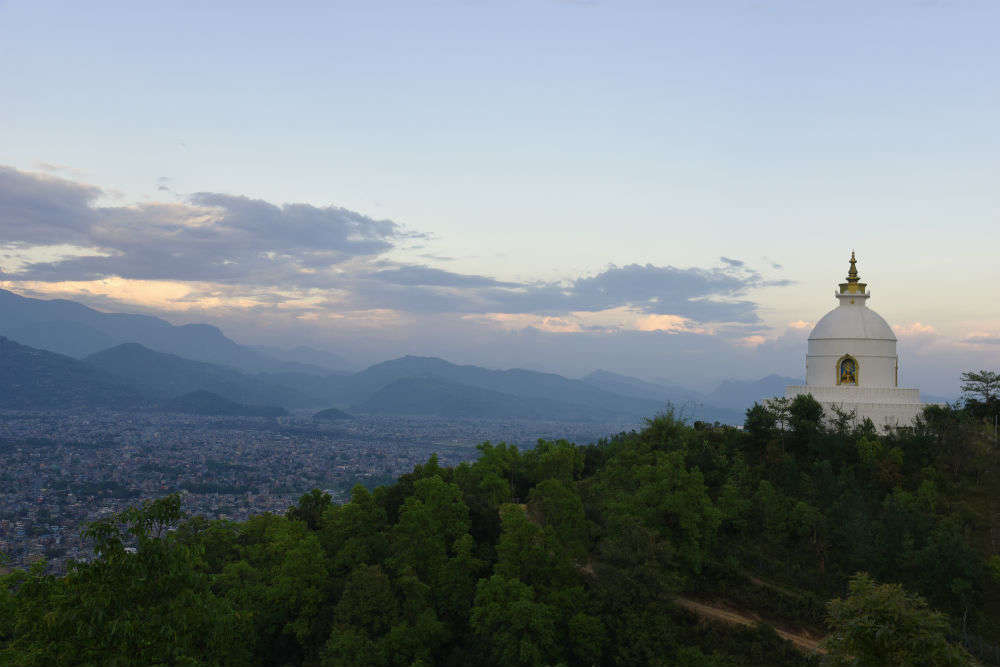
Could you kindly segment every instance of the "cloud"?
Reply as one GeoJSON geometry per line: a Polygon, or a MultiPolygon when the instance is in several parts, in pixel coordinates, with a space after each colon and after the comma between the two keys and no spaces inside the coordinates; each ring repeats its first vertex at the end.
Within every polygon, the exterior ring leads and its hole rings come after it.
{"type": "Polygon", "coordinates": [[[529,329],[549,333],[579,333],[588,329],[577,317],[560,317],[544,316],[522,313],[483,313],[485,314],[464,315],[465,320],[479,323],[495,325],[505,330],[518,331],[529,329]]]}
{"type": "Polygon", "coordinates": [[[972,334],[963,338],[961,342],[976,345],[1000,345],[1000,335],[990,334],[972,334]]]}
{"type": "Polygon", "coordinates": [[[139,280],[188,280],[283,285],[330,285],[336,282],[335,268],[357,257],[374,257],[392,249],[397,241],[414,236],[392,221],[374,219],[344,208],[291,204],[279,206],[259,200],[213,193],[198,193],[182,204],[148,203],[102,208],[94,204],[105,192],[99,188],[3,167],[0,171],[0,244],[24,250],[25,257],[32,257],[31,249],[59,242],[99,250],[88,256],[67,257],[56,261],[45,258],[25,262],[16,276],[24,280],[93,280],[116,277],[139,280]]]}
{"type": "Polygon", "coordinates": [[[355,276],[349,287],[349,302],[355,307],[384,307],[431,313],[496,313],[558,316],[574,312],[598,312],[627,307],[641,313],[675,316],[697,322],[759,322],[756,303],[738,297],[762,282],[756,273],[744,270],[661,267],[634,264],[620,267],[614,265],[591,277],[582,277],[566,282],[515,283],[498,281],[484,276],[460,274],[427,267],[405,266],[355,276]]]}
{"type": "Polygon", "coordinates": [[[51,173],[61,173],[80,178],[86,175],[84,171],[67,165],[62,165],[43,162],[38,162],[35,166],[40,170],[51,173]]]}
{"type": "Polygon", "coordinates": [[[412,240],[430,241],[433,237],[406,229],[395,221],[373,218],[346,208],[295,203],[278,205],[249,197],[201,191],[175,203],[147,202],[101,207],[109,190],[52,177],[0,167],[0,251],[5,281],[74,291],[89,283],[105,285],[93,294],[113,295],[108,285],[134,296],[149,289],[152,302],[163,304],[162,294],[172,294],[184,304],[241,304],[246,307],[285,303],[300,316],[329,312],[397,312],[427,315],[436,314],[525,315],[505,320],[552,331],[629,326],[647,331],[697,331],[702,323],[758,324],[757,303],[745,297],[749,290],[783,283],[768,282],[741,260],[722,256],[721,266],[712,268],[614,264],[595,274],[558,281],[515,282],[391,260],[393,251],[409,249],[412,240]],[[603,314],[587,321],[580,313],[603,314]],[[621,318],[607,323],[608,313],[621,318]]]}
{"type": "Polygon", "coordinates": [[[333,206],[320,208],[305,204],[287,204],[280,207],[262,200],[212,193],[197,193],[190,198],[194,204],[215,209],[220,214],[212,228],[230,235],[243,242],[254,245],[267,245],[268,249],[291,250],[316,250],[321,252],[348,255],[373,255],[388,251],[392,246],[391,240],[413,234],[405,234],[398,224],[389,220],[377,220],[350,210],[333,206]]]}
{"type": "Polygon", "coordinates": [[[689,331],[693,330],[689,321],[682,317],[675,315],[653,314],[639,318],[634,328],[639,331],[644,331],[648,332],[657,331],[668,332],[689,331]]]}
{"type": "Polygon", "coordinates": [[[93,245],[87,231],[99,222],[100,214],[91,205],[101,194],[101,189],[45,175],[28,174],[8,167],[0,167],[0,240],[10,243],[51,245],[56,242],[93,245]]]}
{"type": "Polygon", "coordinates": [[[766,337],[760,334],[755,334],[753,335],[747,336],[739,340],[739,344],[748,347],[757,347],[769,341],[766,337]]]}
{"type": "Polygon", "coordinates": [[[899,325],[894,328],[897,334],[908,337],[927,336],[933,336],[937,334],[936,330],[933,326],[923,324],[920,322],[911,322],[913,323],[899,325]]]}
{"type": "Polygon", "coordinates": [[[626,305],[601,311],[575,311],[559,315],[547,315],[531,313],[512,313],[494,312],[462,315],[462,320],[484,323],[494,323],[507,330],[532,329],[553,333],[567,333],[616,334],[626,330],[675,334],[680,333],[708,334],[711,330],[688,319],[677,315],[647,314],[638,309],[626,305]]]}
{"type": "Polygon", "coordinates": [[[499,287],[510,288],[519,287],[518,283],[502,282],[484,276],[459,274],[425,266],[404,266],[397,268],[380,271],[369,275],[369,278],[396,285],[448,287],[499,287]]]}
{"type": "MultiPolygon", "coordinates": [[[[758,273],[741,270],[663,267],[632,264],[621,267],[613,266],[591,278],[581,278],[573,282],[568,291],[559,293],[561,297],[574,303],[574,310],[598,310],[621,305],[630,305],[655,314],[672,314],[700,321],[759,322],[756,312],[756,304],[750,301],[734,299],[761,282],[758,273]]],[[[548,289],[546,296],[550,298],[558,296],[548,289]]]]}

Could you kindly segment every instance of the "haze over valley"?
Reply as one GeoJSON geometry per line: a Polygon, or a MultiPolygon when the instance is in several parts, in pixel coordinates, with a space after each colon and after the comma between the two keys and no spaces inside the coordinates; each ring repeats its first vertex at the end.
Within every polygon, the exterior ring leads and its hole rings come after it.
{"type": "Polygon", "coordinates": [[[669,409],[686,419],[741,424],[745,408],[766,396],[776,395],[792,379],[773,376],[754,382],[726,382],[707,395],[675,385],[598,370],[578,379],[523,369],[498,370],[454,364],[439,358],[405,356],[352,372],[350,360],[313,349],[252,348],[238,344],[209,324],[175,326],[151,316],[99,312],[71,301],[31,299],[0,290],[0,445],[5,455],[4,490],[0,495],[0,549],[15,567],[44,556],[58,569],[66,559],[87,559],[87,547],[77,528],[156,494],[183,492],[187,510],[210,517],[245,519],[261,512],[282,511],[310,489],[319,487],[341,501],[356,482],[372,486],[390,481],[436,452],[444,465],[476,458],[476,445],[489,440],[530,448],[541,438],[587,443],[642,426],[647,417],[669,409]]]}
{"type": "Polygon", "coordinates": [[[6,346],[3,382],[24,384],[24,389],[4,393],[5,407],[112,407],[125,400],[136,406],[161,409],[182,395],[202,390],[241,404],[299,411],[332,407],[373,414],[424,414],[458,417],[511,417],[598,421],[625,417],[638,419],[671,407],[693,419],[741,424],[743,411],[756,401],[782,393],[784,386],[799,380],[774,376],[751,382],[727,381],[705,394],[677,385],[640,379],[598,370],[578,379],[521,369],[498,370],[452,364],[443,359],[408,356],[379,363],[357,372],[344,370],[351,364],[331,354],[300,349],[290,352],[297,360],[237,344],[212,325],[173,326],[160,319],[145,316],[101,313],[73,302],[27,299],[10,292],[0,292],[0,332],[6,346]]]}

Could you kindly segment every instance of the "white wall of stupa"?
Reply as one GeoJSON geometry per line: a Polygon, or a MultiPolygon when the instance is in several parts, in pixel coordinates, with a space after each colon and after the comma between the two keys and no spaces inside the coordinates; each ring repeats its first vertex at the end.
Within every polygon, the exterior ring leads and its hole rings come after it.
{"type": "Polygon", "coordinates": [[[891,328],[881,316],[867,306],[870,293],[858,275],[855,256],[852,251],[848,277],[835,294],[839,305],[821,318],[809,335],[806,362],[806,385],[786,387],[786,397],[791,398],[801,394],[810,394],[823,405],[828,417],[832,416],[834,407],[855,413],[858,420],[869,418],[881,429],[911,425],[914,418],[921,414],[924,404],[920,401],[919,388],[899,388],[897,340],[891,328]]]}

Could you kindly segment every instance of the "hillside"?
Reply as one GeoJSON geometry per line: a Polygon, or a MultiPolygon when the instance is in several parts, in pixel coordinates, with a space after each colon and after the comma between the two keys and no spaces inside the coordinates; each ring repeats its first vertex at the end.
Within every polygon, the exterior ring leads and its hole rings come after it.
{"type": "Polygon", "coordinates": [[[640,416],[657,413],[665,406],[658,400],[628,397],[613,393],[579,380],[570,379],[554,374],[518,369],[494,370],[468,365],[457,365],[438,358],[408,356],[377,364],[353,376],[351,387],[357,396],[371,395],[379,388],[401,378],[430,377],[526,399],[544,399],[621,415],[640,416]]]}
{"type": "Polygon", "coordinates": [[[190,359],[233,366],[254,372],[269,371],[292,371],[326,373],[325,369],[294,362],[278,360],[239,344],[228,338],[216,327],[204,324],[173,325],[159,318],[145,315],[100,312],[73,301],[58,299],[48,300],[28,298],[0,288],[0,334],[26,345],[73,356],[82,357],[120,343],[138,343],[148,348],[190,359]]]}
{"type": "Polygon", "coordinates": [[[443,417],[559,419],[576,420],[610,419],[616,415],[612,411],[581,406],[546,398],[525,398],[433,377],[412,377],[395,380],[379,389],[365,401],[352,407],[355,412],[371,414],[407,414],[434,415],[443,417]]]}
{"type": "Polygon", "coordinates": [[[240,404],[208,391],[199,390],[185,394],[165,402],[160,407],[163,411],[206,416],[236,416],[259,417],[275,417],[284,416],[288,414],[283,408],[273,406],[240,404]]]}
{"type": "Polygon", "coordinates": [[[260,373],[255,377],[264,382],[293,388],[310,398],[309,405],[303,407],[317,407],[325,405],[337,405],[343,407],[363,399],[370,394],[357,392],[353,386],[353,374],[333,374],[321,375],[298,372],[277,372],[275,373],[260,373]]]}
{"type": "Polygon", "coordinates": [[[265,376],[249,375],[229,367],[182,358],[175,355],[154,351],[135,343],[127,343],[88,356],[83,360],[88,364],[137,387],[147,395],[164,398],[201,390],[208,391],[240,403],[284,406],[288,407],[318,405],[318,400],[296,389],[268,380],[265,376]]]}
{"type": "Polygon", "coordinates": [[[643,410],[658,411],[662,406],[656,401],[621,396],[560,376],[518,370],[494,371],[470,366],[460,367],[439,359],[408,358],[380,364],[353,375],[319,375],[295,372],[249,374],[232,367],[195,360],[153,350],[136,343],[124,343],[88,356],[82,361],[9,342],[23,352],[18,374],[60,389],[54,393],[12,380],[6,403],[36,409],[50,409],[65,405],[124,407],[155,402],[198,391],[211,392],[237,404],[272,405],[287,408],[315,408],[323,406],[352,406],[359,411],[374,414],[423,414],[456,417],[513,417],[573,420],[616,419],[623,416],[636,417],[643,410]],[[467,384],[429,373],[434,368],[452,377],[466,377],[476,384],[467,384]],[[480,385],[506,386],[519,393],[513,394],[480,385]],[[85,391],[84,376],[88,376],[96,390],[85,391]],[[109,391],[127,397],[127,401],[107,398],[109,391]]]}
{"type": "Polygon", "coordinates": [[[695,403],[704,401],[704,396],[694,391],[675,384],[656,383],[625,375],[604,370],[596,370],[583,377],[582,381],[605,390],[622,395],[659,401],[665,403],[669,402],[675,404],[695,403]]]}
{"type": "MultiPolygon", "coordinates": [[[[757,381],[726,381],[706,397],[675,385],[647,381],[599,370],[579,380],[523,369],[494,370],[475,366],[454,364],[438,358],[409,356],[383,362],[353,374],[297,363],[296,358],[338,364],[338,357],[301,347],[281,352],[288,360],[264,359],[259,351],[242,348],[213,328],[201,325],[175,326],[146,316],[99,313],[74,302],[34,300],[0,290],[0,316],[10,314],[0,327],[47,348],[83,356],[86,363],[112,377],[112,384],[124,383],[136,388],[143,396],[160,399],[200,390],[211,391],[236,402],[299,408],[364,406],[374,414],[389,414],[392,409],[407,410],[396,414],[439,414],[457,417],[542,415],[558,420],[638,418],[664,410],[668,404],[692,420],[738,424],[746,407],[763,398],[783,394],[785,385],[798,380],[773,376],[757,381]],[[492,391],[499,402],[493,409],[474,400],[458,401],[440,386],[435,389],[448,406],[419,405],[387,388],[397,381],[432,377],[447,383],[476,388],[483,401],[492,391]],[[148,345],[130,340],[92,353],[91,348],[105,345],[123,336],[153,341],[148,345]],[[182,349],[191,352],[189,356],[163,350],[182,349]],[[246,372],[247,367],[268,369],[264,372],[246,372]],[[59,316],[71,319],[44,319],[59,316]]],[[[100,404],[83,395],[75,399],[76,405],[100,404]]],[[[23,398],[21,405],[32,405],[31,399],[23,398]]],[[[39,408],[59,403],[38,403],[39,408]]]]}
{"type": "Polygon", "coordinates": [[[784,396],[786,386],[803,384],[803,380],[799,378],[785,377],[773,374],[758,380],[724,380],[717,388],[705,395],[706,402],[726,408],[744,411],[755,403],[767,398],[778,396],[784,396]]]}
{"type": "MultiPolygon", "coordinates": [[[[782,394],[788,379],[775,377],[756,382],[725,382],[707,397],[674,385],[650,382],[598,370],[581,380],[521,369],[497,370],[468,365],[458,365],[436,358],[409,356],[380,363],[353,374],[344,371],[351,363],[336,355],[302,346],[288,349],[240,346],[210,324],[173,325],[159,318],[144,315],[100,312],[73,301],[33,299],[0,289],[0,335],[25,345],[86,360],[150,395],[161,398],[204,389],[238,402],[272,404],[293,408],[344,407],[366,403],[376,392],[401,379],[428,377],[527,400],[553,401],[548,419],[577,419],[581,408],[588,408],[591,415],[637,418],[659,412],[669,403],[693,419],[739,424],[743,409],[762,397],[782,394]],[[150,353],[140,360],[139,346],[150,353]]],[[[497,414],[531,414],[532,410],[508,402],[497,414]]],[[[484,414],[484,409],[470,407],[469,417],[484,414]]],[[[86,396],[77,399],[78,404],[88,404],[86,396]]]]}
{"type": "Polygon", "coordinates": [[[142,396],[125,383],[97,369],[70,357],[21,345],[4,337],[0,337],[0,409],[45,410],[100,406],[137,407],[145,402],[142,396]]]}
{"type": "Polygon", "coordinates": [[[1000,527],[998,516],[1000,450],[982,416],[1000,407],[996,402],[964,409],[930,407],[917,427],[882,436],[863,426],[823,425],[821,405],[805,395],[794,400],[787,424],[761,405],[749,410],[744,429],[690,426],[664,414],[642,429],[582,448],[565,441],[544,441],[532,450],[483,443],[478,461],[442,469],[434,457],[391,485],[370,491],[356,486],[349,504],[335,505],[319,489],[307,494],[283,517],[267,514],[241,522],[182,519],[179,495],[101,521],[90,531],[99,557],[62,579],[18,571],[0,580],[0,663],[24,665],[102,663],[141,651],[145,661],[213,664],[534,666],[675,665],[690,667],[819,667],[822,651],[844,664],[934,666],[992,664],[1000,643],[1000,556],[991,537],[1000,527]],[[124,550],[125,530],[138,537],[135,555],[124,550]]]}
{"type": "Polygon", "coordinates": [[[329,352],[302,345],[289,348],[285,348],[270,346],[253,346],[249,348],[278,360],[300,364],[304,366],[342,374],[358,370],[359,365],[339,355],[329,352]]]}
{"type": "Polygon", "coordinates": [[[69,321],[35,321],[18,326],[0,325],[3,334],[11,339],[33,347],[77,358],[82,358],[93,352],[114,346],[116,342],[115,338],[99,330],[77,322],[69,321]]]}
{"type": "Polygon", "coordinates": [[[698,420],[731,424],[741,424],[744,410],[755,402],[775,394],[765,394],[757,396],[747,402],[735,406],[727,400],[725,407],[711,403],[704,395],[678,385],[650,382],[624,375],[598,369],[584,377],[583,381],[605,390],[625,396],[657,401],[664,405],[670,405],[679,412],[698,420]]]}

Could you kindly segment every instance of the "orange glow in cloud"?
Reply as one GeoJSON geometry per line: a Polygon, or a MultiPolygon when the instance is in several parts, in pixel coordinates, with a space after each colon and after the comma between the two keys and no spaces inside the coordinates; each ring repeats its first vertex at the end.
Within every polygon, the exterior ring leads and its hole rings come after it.
{"type": "Polygon", "coordinates": [[[390,326],[413,325],[416,320],[411,316],[401,311],[389,309],[370,309],[366,310],[334,311],[324,311],[316,310],[297,315],[295,319],[311,322],[336,322],[341,329],[345,327],[349,328],[368,329],[390,326]]]}
{"type": "Polygon", "coordinates": [[[767,341],[767,338],[762,335],[757,334],[753,335],[747,336],[739,340],[739,344],[748,347],[756,347],[762,344],[767,341]]]}
{"type": "Polygon", "coordinates": [[[680,316],[667,314],[653,314],[640,317],[634,323],[634,328],[640,331],[690,332],[701,333],[707,332],[702,328],[692,327],[689,319],[680,316]]]}
{"type": "Polygon", "coordinates": [[[182,311],[198,307],[213,307],[219,305],[219,299],[207,299],[202,302],[186,300],[194,291],[190,285],[181,282],[165,281],[137,280],[112,277],[103,279],[90,281],[67,281],[49,282],[33,281],[3,282],[4,288],[26,290],[37,294],[70,298],[82,295],[89,295],[107,297],[121,302],[175,311],[182,311]]]}
{"type": "Polygon", "coordinates": [[[710,333],[708,329],[694,324],[686,318],[669,314],[644,314],[632,308],[626,307],[619,307],[596,312],[576,311],[563,316],[546,316],[527,313],[488,313],[463,316],[463,319],[499,325],[507,330],[518,330],[531,327],[543,331],[553,333],[576,333],[585,331],[608,332],[624,330],[677,333],[681,332],[710,333]]]}
{"type": "Polygon", "coordinates": [[[919,322],[912,322],[914,323],[901,325],[895,327],[895,331],[898,335],[909,336],[932,335],[937,333],[936,329],[932,326],[923,324],[919,322]]]}
{"type": "Polygon", "coordinates": [[[802,320],[792,322],[788,323],[788,327],[795,329],[804,329],[812,327],[813,323],[802,320]]]}
{"type": "Polygon", "coordinates": [[[485,314],[469,315],[463,316],[463,319],[485,323],[497,324],[508,330],[517,330],[532,328],[552,333],[575,333],[583,330],[579,322],[575,322],[565,318],[515,313],[483,313],[485,314]]]}
{"type": "Polygon", "coordinates": [[[338,326],[366,330],[412,324],[415,318],[405,313],[390,309],[347,310],[337,311],[328,309],[329,293],[302,294],[271,290],[266,292],[269,297],[279,296],[285,299],[276,303],[251,296],[226,293],[224,286],[208,284],[192,284],[169,281],[132,280],[115,277],[93,281],[68,281],[54,282],[22,281],[0,281],[0,287],[46,298],[78,298],[82,296],[101,296],[122,304],[122,311],[136,305],[177,313],[189,311],[235,309],[272,308],[300,321],[314,323],[337,322],[338,326]]]}
{"type": "Polygon", "coordinates": [[[331,292],[323,291],[312,294],[270,289],[265,291],[268,297],[282,297],[276,304],[269,299],[256,298],[253,294],[231,294],[226,286],[209,283],[194,283],[164,280],[142,280],[110,277],[91,281],[61,281],[53,282],[31,281],[0,281],[0,286],[16,291],[30,293],[45,297],[77,298],[81,296],[100,296],[122,303],[124,307],[134,305],[176,312],[195,310],[227,309],[246,309],[269,305],[283,311],[321,311],[330,300],[331,292]]]}
{"type": "Polygon", "coordinates": [[[378,328],[388,326],[412,325],[415,321],[413,317],[403,312],[389,309],[371,309],[367,310],[349,311],[333,314],[333,319],[346,321],[359,328],[378,328]]]}
{"type": "Polygon", "coordinates": [[[0,269],[9,272],[16,272],[33,263],[41,263],[48,262],[55,263],[78,257],[106,257],[110,254],[94,247],[85,247],[69,244],[57,244],[41,246],[26,246],[22,244],[0,244],[0,269]]]}

